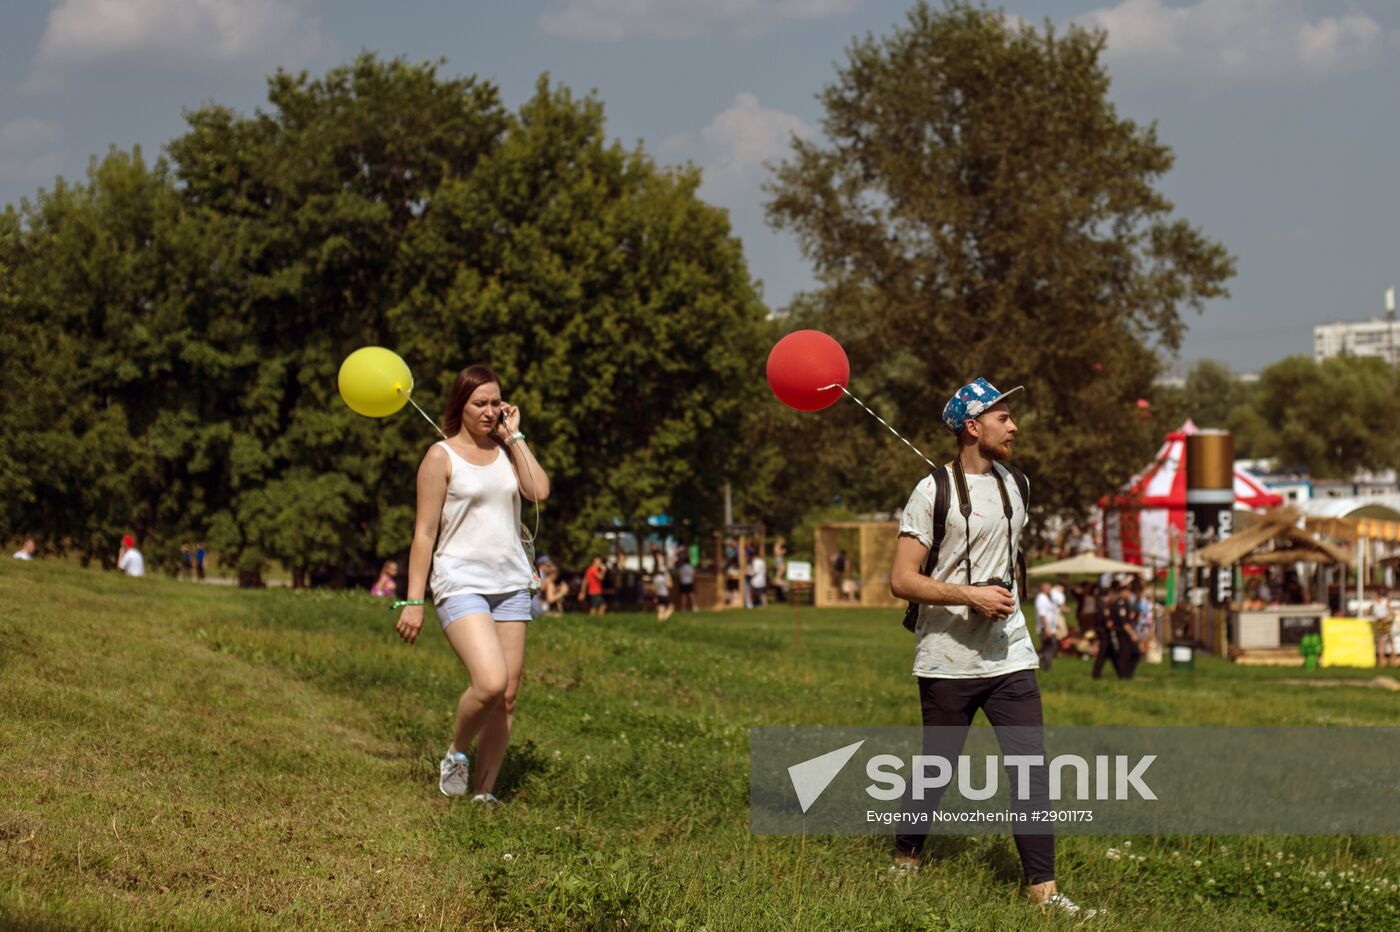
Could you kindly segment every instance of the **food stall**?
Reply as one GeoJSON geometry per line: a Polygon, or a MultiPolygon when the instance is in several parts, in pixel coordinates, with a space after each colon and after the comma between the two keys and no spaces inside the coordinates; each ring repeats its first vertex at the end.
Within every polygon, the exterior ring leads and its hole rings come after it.
{"type": "Polygon", "coordinates": [[[1227,627],[1228,657],[1240,663],[1299,665],[1304,661],[1298,647],[1306,635],[1321,632],[1323,619],[1329,614],[1327,606],[1315,594],[1325,591],[1324,576],[1328,567],[1348,565],[1349,555],[1347,551],[1298,526],[1301,514],[1291,507],[1272,510],[1242,530],[1199,551],[1200,562],[1223,567],[1267,570],[1272,567],[1296,568],[1314,579],[1310,594],[1300,583],[1292,592],[1281,585],[1275,587],[1267,601],[1240,594],[1231,609],[1227,627]]]}

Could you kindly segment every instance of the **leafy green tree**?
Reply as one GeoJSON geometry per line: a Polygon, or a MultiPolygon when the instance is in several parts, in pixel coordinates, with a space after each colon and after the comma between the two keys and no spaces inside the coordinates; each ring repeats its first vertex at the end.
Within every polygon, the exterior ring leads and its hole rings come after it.
{"type": "MultiPolygon", "coordinates": [[[[822,327],[842,341],[852,358],[854,391],[946,458],[953,446],[936,424],[943,402],[955,387],[980,374],[1000,386],[1025,384],[1029,392],[1017,410],[1023,436],[1018,459],[1033,479],[1035,504],[1043,511],[1080,511],[1139,467],[1163,426],[1142,415],[1137,399],[1152,400],[1158,353],[1177,349],[1184,327],[1180,312],[1223,294],[1234,264],[1224,249],[1172,213],[1172,206],[1154,186],[1174,161],[1154,129],[1120,117],[1108,99],[1109,77],[1102,63],[1104,33],[1071,26],[1067,32],[1010,23],[1003,13],[952,0],[940,9],[918,2],[891,35],[857,40],[823,94],[825,141],[794,140],[793,157],[778,167],[767,209],[774,226],[795,231],[822,284],[792,309],[791,323],[822,327]]],[[[907,452],[888,459],[894,441],[873,440],[864,415],[845,403],[829,417],[794,423],[805,448],[827,452],[833,486],[850,490],[869,506],[897,501],[926,468],[907,452]]]]}
{"type": "Polygon", "coordinates": [[[1307,356],[1291,356],[1263,369],[1251,402],[1237,420],[1238,431],[1256,455],[1275,459],[1281,467],[1304,469],[1317,478],[1346,478],[1361,469],[1376,470],[1400,466],[1400,439],[1392,427],[1400,418],[1400,381],[1395,368],[1374,357],[1332,357],[1319,364],[1307,356]]]}
{"type": "Polygon", "coordinates": [[[1187,375],[1184,388],[1184,400],[1189,414],[1200,427],[1229,428],[1236,423],[1240,413],[1250,403],[1252,386],[1231,373],[1229,369],[1216,361],[1207,359],[1197,362],[1187,375]]]}
{"type": "Polygon", "coordinates": [[[90,167],[86,185],[61,184],[4,213],[0,246],[7,271],[3,303],[7,366],[1,378],[7,402],[0,420],[0,476],[9,484],[6,523],[14,532],[39,534],[52,546],[113,562],[121,534],[132,531],[142,542],[158,528],[162,533],[149,554],[157,563],[178,551],[179,536],[204,518],[198,473],[209,464],[199,458],[196,439],[203,431],[200,401],[189,390],[202,372],[204,335],[190,312],[218,285],[221,241],[205,224],[186,215],[163,165],[148,166],[138,150],[129,154],[115,151],[90,167]]]}
{"type": "Polygon", "coordinates": [[[119,152],[94,167],[87,185],[65,185],[6,215],[0,227],[0,308],[7,314],[2,345],[41,370],[3,376],[23,403],[2,416],[21,436],[0,437],[0,488],[11,495],[0,515],[11,529],[34,529],[89,554],[108,553],[119,533],[131,527],[152,541],[157,562],[173,563],[181,538],[203,533],[252,583],[269,560],[281,560],[300,581],[319,568],[351,572],[406,547],[411,537],[415,468],[434,434],[412,411],[379,421],[356,416],[337,398],[337,368],[350,350],[372,343],[403,353],[418,377],[414,398],[437,416],[455,372],[473,361],[492,362],[554,481],[541,546],[569,557],[589,549],[595,528],[666,512],[698,529],[717,520],[722,483],[743,467],[745,401],[761,388],[761,364],[770,328],[724,214],[697,199],[698,172],[661,170],[645,154],[607,141],[602,105],[541,80],[533,98],[513,114],[502,107],[493,85],[367,54],[320,77],[280,73],[269,80],[269,109],[246,117],[214,104],[188,114],[189,128],[155,167],[119,152]]]}

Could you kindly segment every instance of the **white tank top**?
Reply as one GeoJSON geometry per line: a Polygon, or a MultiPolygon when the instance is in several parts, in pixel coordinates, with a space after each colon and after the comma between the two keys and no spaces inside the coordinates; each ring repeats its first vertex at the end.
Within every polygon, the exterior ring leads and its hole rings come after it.
{"type": "Polygon", "coordinates": [[[451,474],[442,511],[430,579],[434,599],[438,601],[450,596],[465,594],[502,594],[530,588],[534,577],[519,532],[520,497],[516,475],[505,450],[498,450],[496,459],[484,467],[469,463],[444,442],[438,442],[449,454],[451,474]]]}

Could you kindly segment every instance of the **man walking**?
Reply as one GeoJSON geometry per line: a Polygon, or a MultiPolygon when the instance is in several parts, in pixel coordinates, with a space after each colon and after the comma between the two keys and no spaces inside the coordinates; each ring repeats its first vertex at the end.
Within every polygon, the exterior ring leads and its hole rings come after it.
{"type": "Polygon", "coordinates": [[[588,615],[601,617],[606,613],[607,607],[604,595],[604,581],[606,570],[602,557],[595,555],[590,565],[585,571],[582,584],[579,590],[578,599],[581,603],[586,598],[588,602],[588,615]]]}
{"type": "Polygon", "coordinates": [[[1104,647],[1112,647],[1106,655],[1102,649],[1094,665],[1093,678],[1100,678],[1103,663],[1111,659],[1118,679],[1132,679],[1140,656],[1138,645],[1139,637],[1136,627],[1138,613],[1135,600],[1121,582],[1113,582],[1111,594],[1101,612],[1102,625],[1100,636],[1104,638],[1104,647]]]}
{"type": "Polygon", "coordinates": [[[1097,648],[1091,676],[1095,680],[1102,678],[1102,669],[1106,663],[1111,663],[1116,673],[1121,670],[1120,651],[1122,644],[1122,637],[1117,627],[1115,608],[1118,602],[1118,591],[1111,589],[1109,593],[1101,598],[1095,618],[1095,628],[1097,648]]]}
{"type": "Polygon", "coordinates": [[[682,553],[677,571],[678,590],[679,592],[677,608],[681,611],[695,611],[694,589],[695,577],[695,569],[686,554],[682,553]]]}
{"type": "MultiPolygon", "coordinates": [[[[1026,521],[1026,487],[1007,466],[1018,431],[1007,402],[1020,388],[1003,393],[981,377],[953,394],[943,410],[943,422],[957,438],[957,457],[942,469],[949,482],[945,514],[936,514],[942,480],[931,474],[916,487],[904,511],[891,574],[891,593],[918,605],[914,667],[921,704],[925,752],[956,763],[971,722],[980,708],[994,727],[1003,755],[1034,755],[1045,759],[1041,702],[1035,672],[1040,662],[1014,592],[1015,552],[1026,521]]],[[[1048,909],[1084,917],[1094,912],[1081,909],[1056,889],[1054,834],[1014,834],[1030,900],[1048,909]]],[[[1029,766],[1029,799],[1012,802],[1017,810],[1049,809],[1047,768],[1029,766]]],[[[916,869],[927,835],[910,833],[895,836],[896,868],[916,869]]],[[[941,788],[922,804],[936,810],[941,788]]]]}

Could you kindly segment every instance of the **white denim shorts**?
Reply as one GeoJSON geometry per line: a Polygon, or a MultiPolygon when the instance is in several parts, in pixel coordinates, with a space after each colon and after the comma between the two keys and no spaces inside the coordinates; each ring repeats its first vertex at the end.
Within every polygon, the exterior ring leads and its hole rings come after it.
{"type": "Polygon", "coordinates": [[[469,614],[490,614],[495,621],[531,621],[531,590],[522,589],[513,592],[498,594],[460,594],[447,597],[435,603],[438,617],[444,629],[454,621],[469,614]]]}

